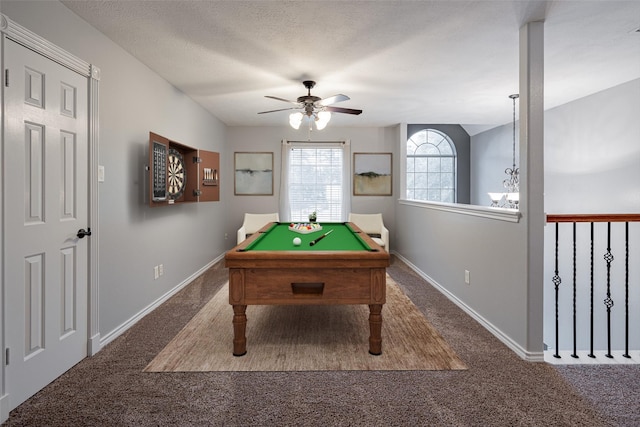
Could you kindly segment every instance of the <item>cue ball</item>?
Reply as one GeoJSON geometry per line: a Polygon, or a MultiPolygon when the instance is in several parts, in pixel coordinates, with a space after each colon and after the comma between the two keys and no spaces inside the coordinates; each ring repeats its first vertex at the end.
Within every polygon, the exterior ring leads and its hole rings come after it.
{"type": "Polygon", "coordinates": [[[301,244],[301,239],[299,237],[295,237],[293,240],[293,244],[296,246],[302,245],[301,244]]]}

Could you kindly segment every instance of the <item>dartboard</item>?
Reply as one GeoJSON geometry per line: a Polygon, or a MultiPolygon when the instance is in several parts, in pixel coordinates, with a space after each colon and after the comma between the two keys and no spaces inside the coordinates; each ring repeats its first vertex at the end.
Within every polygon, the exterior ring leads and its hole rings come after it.
{"type": "Polygon", "coordinates": [[[167,190],[170,198],[177,199],[181,197],[185,187],[186,181],[186,173],[183,156],[180,152],[170,147],[167,159],[167,190]]]}

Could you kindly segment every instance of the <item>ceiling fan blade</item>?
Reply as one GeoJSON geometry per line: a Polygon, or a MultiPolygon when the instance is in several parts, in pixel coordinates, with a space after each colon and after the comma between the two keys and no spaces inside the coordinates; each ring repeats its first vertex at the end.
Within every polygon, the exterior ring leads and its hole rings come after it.
{"type": "Polygon", "coordinates": [[[332,107],[328,106],[330,107],[325,107],[325,110],[328,111],[338,113],[344,113],[349,114],[358,115],[362,113],[362,110],[356,109],[345,108],[337,107],[332,107]]]}
{"type": "Polygon", "coordinates": [[[349,97],[343,94],[339,94],[323,99],[319,101],[318,100],[318,105],[323,106],[327,106],[338,102],[342,102],[350,99],[349,97]]]}
{"type": "Polygon", "coordinates": [[[297,101],[293,101],[282,98],[277,97],[273,96],[264,96],[267,98],[273,99],[289,103],[293,104],[298,105],[298,103],[297,101]]]}
{"type": "Polygon", "coordinates": [[[276,112],[288,110],[299,109],[296,107],[289,107],[291,108],[287,108],[272,110],[260,112],[258,112],[258,114],[262,114],[276,112]]]}

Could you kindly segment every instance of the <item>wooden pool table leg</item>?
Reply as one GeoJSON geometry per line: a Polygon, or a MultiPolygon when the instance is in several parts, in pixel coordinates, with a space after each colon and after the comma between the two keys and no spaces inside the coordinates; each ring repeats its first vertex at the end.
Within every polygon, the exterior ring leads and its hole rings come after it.
{"type": "Polygon", "coordinates": [[[233,356],[242,356],[246,354],[246,337],[245,335],[247,318],[246,317],[246,305],[233,305],[233,309],[234,313],[233,322],[234,335],[233,346],[233,356]]]}
{"type": "Polygon", "coordinates": [[[382,343],[381,337],[382,315],[381,316],[382,304],[372,304],[368,306],[370,310],[369,322],[370,326],[369,349],[369,353],[373,355],[380,355],[382,352],[381,341],[382,343]]]}

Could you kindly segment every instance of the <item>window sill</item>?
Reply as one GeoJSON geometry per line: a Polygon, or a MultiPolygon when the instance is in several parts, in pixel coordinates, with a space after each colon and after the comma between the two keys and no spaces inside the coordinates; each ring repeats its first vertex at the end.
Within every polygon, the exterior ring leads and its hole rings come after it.
{"type": "Polygon", "coordinates": [[[522,215],[519,211],[512,209],[487,207],[481,206],[439,202],[419,201],[415,200],[399,199],[399,204],[416,207],[455,213],[463,215],[476,216],[495,220],[518,223],[522,215]]]}

